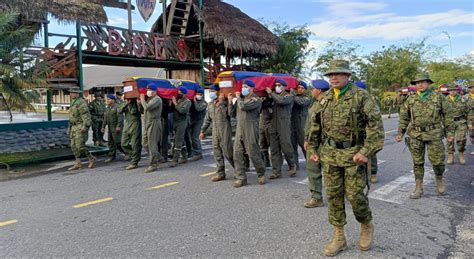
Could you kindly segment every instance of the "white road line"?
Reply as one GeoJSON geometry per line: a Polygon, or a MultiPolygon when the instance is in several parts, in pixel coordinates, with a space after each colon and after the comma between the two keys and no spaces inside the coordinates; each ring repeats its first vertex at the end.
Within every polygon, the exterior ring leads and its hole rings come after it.
{"type": "Polygon", "coordinates": [[[378,160],[377,164],[379,165],[384,163],[387,161],[385,160],[378,160]]]}
{"type": "Polygon", "coordinates": [[[391,131],[386,131],[385,134],[393,133],[394,132],[398,132],[398,130],[389,130],[391,131]]]}

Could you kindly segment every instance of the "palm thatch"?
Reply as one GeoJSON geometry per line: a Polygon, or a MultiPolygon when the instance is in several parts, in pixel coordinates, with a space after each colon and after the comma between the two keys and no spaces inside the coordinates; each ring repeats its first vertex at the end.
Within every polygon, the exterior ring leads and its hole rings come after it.
{"type": "MultiPolygon", "coordinates": [[[[247,55],[270,55],[276,52],[278,47],[278,37],[276,36],[260,23],[247,15],[237,8],[220,0],[203,0],[202,19],[204,37],[217,45],[222,45],[227,49],[232,51],[238,55],[242,52],[247,55]]],[[[193,0],[193,7],[185,36],[196,34],[198,23],[198,0],[193,0]]],[[[153,26],[150,32],[158,33],[162,33],[163,29],[162,16],[160,16],[153,26]]],[[[169,10],[169,6],[166,11],[168,16],[169,10]]],[[[206,44],[204,48],[209,48],[206,44]]]]}

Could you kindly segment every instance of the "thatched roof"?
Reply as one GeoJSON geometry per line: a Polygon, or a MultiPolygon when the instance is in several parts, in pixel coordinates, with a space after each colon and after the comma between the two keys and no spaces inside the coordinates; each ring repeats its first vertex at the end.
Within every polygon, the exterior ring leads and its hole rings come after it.
{"type": "Polygon", "coordinates": [[[108,6],[120,8],[126,8],[126,4],[124,4],[123,0],[13,0],[0,0],[0,10],[10,9],[14,9],[20,12],[25,19],[43,20],[47,18],[48,13],[61,22],[73,22],[77,20],[87,23],[107,23],[107,16],[104,9],[104,6],[108,6]]]}
{"type": "MultiPolygon", "coordinates": [[[[246,54],[270,55],[277,51],[278,37],[276,36],[260,23],[247,15],[237,8],[220,0],[203,0],[202,21],[204,25],[203,28],[204,38],[210,38],[216,45],[222,45],[226,48],[239,54],[241,50],[246,54]]],[[[198,7],[198,0],[193,0],[194,4],[191,13],[191,17],[189,21],[186,36],[188,36],[196,33],[196,29],[198,25],[198,17],[197,13],[198,7]]],[[[161,33],[163,30],[162,17],[160,16],[153,26],[150,32],[161,33]]],[[[169,6],[166,11],[169,12],[169,6]]],[[[207,48],[206,44],[204,47],[207,48]]]]}

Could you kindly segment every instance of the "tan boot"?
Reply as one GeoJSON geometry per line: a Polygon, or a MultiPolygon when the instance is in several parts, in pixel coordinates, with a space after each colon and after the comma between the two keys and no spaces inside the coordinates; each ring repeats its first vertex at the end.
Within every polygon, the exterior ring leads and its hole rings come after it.
{"type": "Polygon", "coordinates": [[[454,158],[454,154],[450,153],[448,153],[447,165],[448,164],[453,164],[454,158]]]}
{"type": "Polygon", "coordinates": [[[259,176],[258,179],[258,184],[260,185],[264,185],[265,183],[265,176],[259,176]]]}
{"type": "Polygon", "coordinates": [[[272,179],[277,179],[281,177],[281,172],[275,171],[273,171],[272,175],[270,175],[269,179],[274,180],[272,179]]]}
{"type": "Polygon", "coordinates": [[[296,166],[293,166],[290,170],[289,168],[288,175],[291,177],[295,177],[297,173],[297,171],[296,166]]]}
{"type": "Polygon", "coordinates": [[[83,169],[82,168],[81,161],[80,159],[76,159],[74,165],[72,167],[68,168],[68,171],[77,170],[83,169]]]}
{"type": "Polygon", "coordinates": [[[346,249],[347,249],[347,245],[346,240],[344,234],[344,227],[342,226],[335,226],[334,236],[332,240],[324,249],[324,255],[327,256],[334,256],[338,254],[340,252],[346,249]]]}
{"type": "Polygon", "coordinates": [[[90,169],[94,167],[96,160],[96,158],[94,156],[90,155],[89,157],[89,161],[88,168],[90,169]]]}
{"type": "Polygon", "coordinates": [[[377,182],[377,176],[378,175],[374,174],[372,176],[371,174],[371,179],[370,180],[372,184],[378,183],[377,182]]]}
{"type": "Polygon", "coordinates": [[[361,229],[359,242],[358,246],[361,251],[368,251],[370,248],[373,241],[374,226],[371,221],[370,223],[366,224],[361,224],[361,229]]]}
{"type": "Polygon", "coordinates": [[[421,179],[416,179],[416,187],[414,192],[409,195],[410,199],[418,199],[422,197],[423,193],[423,180],[421,179]]]}
{"type": "Polygon", "coordinates": [[[221,181],[226,179],[226,176],[225,175],[221,175],[217,174],[218,175],[214,175],[211,179],[212,182],[216,182],[221,181]]]}
{"type": "Polygon", "coordinates": [[[437,191],[439,195],[444,195],[446,191],[443,180],[443,177],[441,176],[436,176],[436,181],[437,191]]]}
{"type": "Polygon", "coordinates": [[[237,188],[247,185],[247,181],[246,179],[240,180],[238,179],[234,181],[233,185],[236,189],[237,188]]]}
{"type": "Polygon", "coordinates": [[[458,158],[461,165],[465,165],[466,161],[465,160],[464,153],[460,152],[458,152],[458,158]]]}
{"type": "Polygon", "coordinates": [[[321,199],[317,199],[311,198],[311,199],[304,201],[304,207],[309,208],[323,207],[324,205],[323,200],[321,199]]]}

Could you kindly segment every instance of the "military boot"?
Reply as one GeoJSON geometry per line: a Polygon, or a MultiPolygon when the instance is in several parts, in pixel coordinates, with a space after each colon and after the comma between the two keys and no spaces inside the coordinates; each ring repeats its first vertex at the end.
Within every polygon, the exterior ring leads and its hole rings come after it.
{"type": "Polygon", "coordinates": [[[371,221],[370,223],[366,224],[361,224],[361,229],[359,242],[358,246],[361,251],[368,251],[370,248],[373,241],[374,227],[374,226],[371,221]]]}
{"type": "Polygon", "coordinates": [[[211,179],[212,182],[216,182],[220,181],[225,180],[226,176],[225,175],[221,175],[217,174],[218,175],[214,175],[211,179]]]}
{"type": "Polygon", "coordinates": [[[72,167],[68,168],[68,171],[77,170],[83,169],[82,168],[81,161],[80,159],[76,159],[74,165],[72,167]]]}
{"type": "Polygon", "coordinates": [[[145,169],[145,173],[150,173],[156,170],[158,168],[155,166],[149,166],[145,169]]]}
{"type": "Polygon", "coordinates": [[[454,158],[454,154],[452,153],[448,153],[447,164],[453,164],[454,158]]]}
{"type": "Polygon", "coordinates": [[[378,175],[374,174],[372,176],[371,174],[371,179],[370,180],[372,184],[378,183],[377,182],[377,176],[378,175]]]}
{"type": "Polygon", "coordinates": [[[295,165],[294,165],[289,169],[288,174],[290,177],[295,177],[297,173],[297,170],[295,165]]]}
{"type": "Polygon", "coordinates": [[[138,166],[137,164],[129,164],[126,168],[126,170],[131,170],[139,167],[138,166]]]}
{"type": "Polygon", "coordinates": [[[473,156],[474,156],[474,152],[473,150],[470,154],[473,156]]]}
{"type": "Polygon", "coordinates": [[[174,167],[178,166],[178,161],[177,160],[174,160],[170,163],[169,167],[174,167]]]}
{"type": "Polygon", "coordinates": [[[304,207],[309,208],[323,207],[324,205],[323,200],[321,199],[317,199],[311,198],[311,199],[304,201],[304,207]]]}
{"type": "Polygon", "coordinates": [[[88,168],[90,169],[94,167],[96,160],[96,159],[93,155],[89,155],[89,159],[88,168]]]}
{"type": "Polygon", "coordinates": [[[464,153],[462,152],[458,152],[458,158],[461,165],[465,165],[466,161],[465,160],[464,153]]]}
{"type": "Polygon", "coordinates": [[[272,175],[270,175],[269,179],[277,179],[281,177],[281,172],[279,172],[275,170],[272,172],[272,175]]]}
{"type": "Polygon", "coordinates": [[[234,181],[233,185],[236,189],[237,188],[247,185],[247,180],[245,179],[239,180],[241,179],[238,179],[234,181]]]}
{"type": "Polygon", "coordinates": [[[258,184],[260,185],[264,185],[265,183],[265,176],[258,176],[258,184]]]}
{"type": "Polygon", "coordinates": [[[443,176],[436,176],[436,183],[437,191],[439,195],[444,195],[446,190],[444,184],[443,180],[443,176]]]}
{"type": "Polygon", "coordinates": [[[346,240],[344,234],[344,227],[342,226],[335,226],[334,236],[331,242],[324,249],[324,255],[327,256],[331,257],[336,255],[340,252],[346,249],[347,249],[347,245],[346,240]]]}
{"type": "Polygon", "coordinates": [[[109,163],[115,160],[115,158],[111,158],[113,157],[109,158],[104,161],[105,163],[109,163]]]}
{"type": "Polygon", "coordinates": [[[410,199],[418,199],[422,197],[423,193],[423,180],[421,179],[416,179],[416,187],[414,192],[409,195],[410,199]]]}

